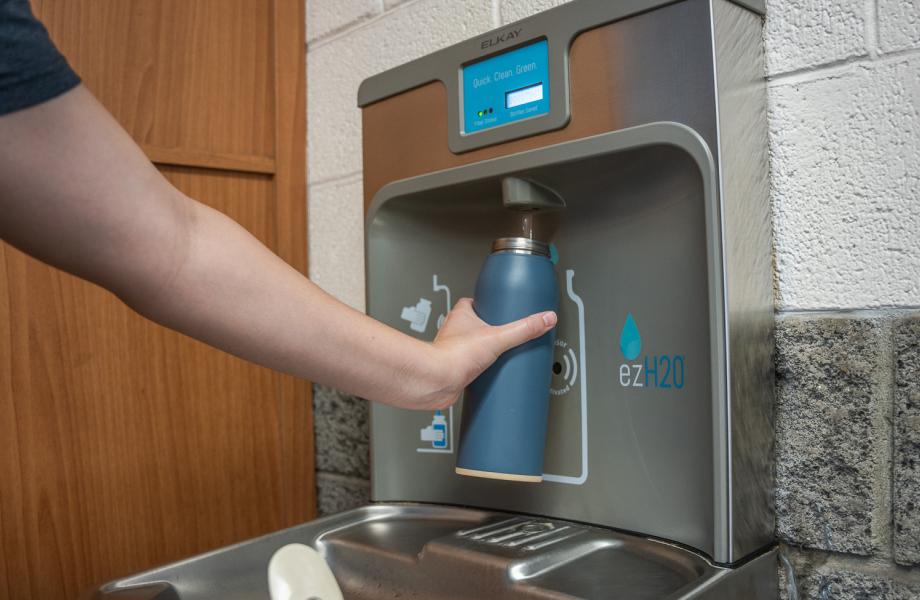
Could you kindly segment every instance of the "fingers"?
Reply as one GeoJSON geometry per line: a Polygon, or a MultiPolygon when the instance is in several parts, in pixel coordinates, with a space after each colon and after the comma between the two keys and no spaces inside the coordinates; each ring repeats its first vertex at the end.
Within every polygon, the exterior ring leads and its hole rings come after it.
{"type": "Polygon", "coordinates": [[[458,309],[463,310],[472,310],[473,302],[472,298],[467,297],[463,297],[458,300],[455,304],[453,308],[454,310],[458,309]]]}
{"type": "Polygon", "coordinates": [[[557,314],[552,311],[541,312],[508,324],[492,328],[493,333],[492,338],[494,345],[492,349],[496,351],[496,356],[514,347],[541,336],[551,330],[557,324],[557,314]]]}

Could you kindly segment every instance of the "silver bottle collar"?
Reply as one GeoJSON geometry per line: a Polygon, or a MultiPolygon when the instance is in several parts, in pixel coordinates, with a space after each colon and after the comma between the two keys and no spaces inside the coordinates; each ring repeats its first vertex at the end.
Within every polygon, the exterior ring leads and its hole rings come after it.
{"type": "Polygon", "coordinates": [[[550,256],[550,249],[548,244],[534,239],[522,237],[506,237],[496,239],[492,245],[492,253],[505,252],[538,255],[548,257],[550,256]]]}

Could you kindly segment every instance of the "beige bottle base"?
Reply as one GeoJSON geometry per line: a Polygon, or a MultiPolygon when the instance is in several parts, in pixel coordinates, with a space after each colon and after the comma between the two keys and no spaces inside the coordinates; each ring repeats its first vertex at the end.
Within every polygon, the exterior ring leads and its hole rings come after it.
{"type": "Polygon", "coordinates": [[[484,471],[468,469],[456,467],[455,472],[460,475],[502,480],[522,482],[541,482],[543,479],[542,475],[528,475],[512,474],[484,471]]]}

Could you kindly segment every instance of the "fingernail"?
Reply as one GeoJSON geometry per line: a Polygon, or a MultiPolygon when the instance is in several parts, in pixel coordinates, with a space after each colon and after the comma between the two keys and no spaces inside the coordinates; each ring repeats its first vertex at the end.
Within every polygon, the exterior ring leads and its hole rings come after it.
{"type": "Polygon", "coordinates": [[[547,312],[542,314],[542,318],[544,325],[549,327],[554,326],[557,322],[557,315],[553,312],[547,312]]]}

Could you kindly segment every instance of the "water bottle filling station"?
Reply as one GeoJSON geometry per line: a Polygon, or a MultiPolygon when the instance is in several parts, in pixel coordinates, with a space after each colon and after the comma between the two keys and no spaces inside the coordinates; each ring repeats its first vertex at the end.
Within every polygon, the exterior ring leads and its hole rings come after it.
{"type": "Polygon", "coordinates": [[[175,582],[141,598],[202,598],[189,583],[197,578],[225,578],[228,599],[260,597],[253,573],[279,546],[294,540],[312,546],[330,563],[346,598],[547,598],[696,599],[777,597],[772,507],[772,269],[761,29],[763,6],[751,1],[701,0],[620,2],[577,0],[367,79],[358,93],[363,117],[367,313],[422,340],[432,340],[451,306],[461,297],[474,297],[481,317],[509,319],[508,311],[558,310],[558,327],[519,362],[514,356],[469,389],[462,403],[441,411],[413,412],[377,405],[371,406],[372,505],[113,584],[108,593],[175,582]]]}

